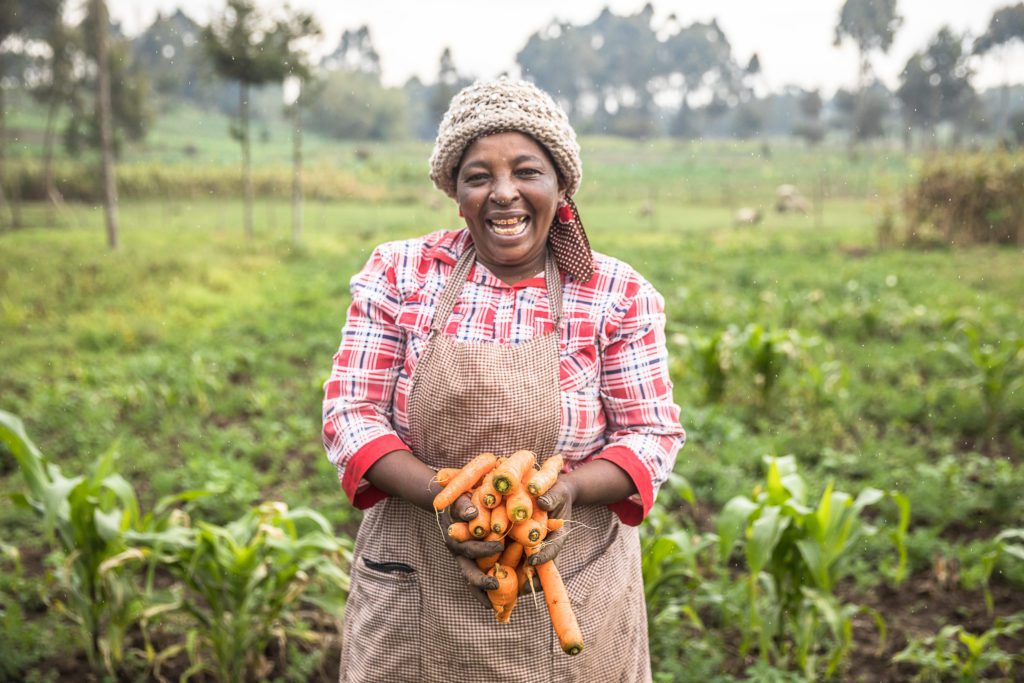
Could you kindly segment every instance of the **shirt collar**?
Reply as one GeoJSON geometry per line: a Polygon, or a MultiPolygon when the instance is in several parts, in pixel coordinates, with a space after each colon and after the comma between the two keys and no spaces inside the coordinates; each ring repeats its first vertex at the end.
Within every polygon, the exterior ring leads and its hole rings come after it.
{"type": "MultiPolygon", "coordinates": [[[[455,231],[447,231],[439,234],[436,241],[429,245],[426,251],[426,256],[443,262],[453,267],[466,249],[471,243],[471,238],[467,228],[455,231]]],[[[501,289],[521,289],[529,287],[535,287],[546,290],[547,286],[543,271],[532,277],[525,279],[514,285],[509,285],[496,276],[483,264],[476,260],[469,276],[469,281],[501,289]]]]}

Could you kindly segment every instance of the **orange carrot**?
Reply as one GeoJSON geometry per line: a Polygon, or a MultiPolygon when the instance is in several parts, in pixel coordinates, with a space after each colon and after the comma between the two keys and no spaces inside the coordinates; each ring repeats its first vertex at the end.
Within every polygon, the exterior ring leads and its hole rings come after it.
{"type": "Polygon", "coordinates": [[[527,484],[528,491],[537,498],[547,492],[554,484],[563,466],[563,459],[561,455],[556,453],[542,463],[538,471],[534,471],[527,484]]]}
{"type": "Polygon", "coordinates": [[[533,502],[527,491],[521,487],[518,491],[510,495],[506,496],[506,509],[508,517],[513,523],[517,522],[521,522],[530,518],[533,512],[533,502]]]}
{"type": "Polygon", "coordinates": [[[582,634],[570,603],[566,588],[554,563],[549,561],[534,567],[542,585],[545,599],[554,629],[564,652],[572,656],[580,653],[584,649],[582,634]]]}
{"type": "Polygon", "coordinates": [[[434,478],[442,487],[447,486],[453,477],[459,473],[459,469],[455,468],[443,468],[438,470],[434,478]]]}
{"type": "Polygon", "coordinates": [[[472,539],[473,537],[469,529],[469,525],[463,521],[450,524],[447,532],[449,537],[458,542],[464,542],[472,539]]]}
{"type": "Polygon", "coordinates": [[[477,538],[482,538],[490,532],[490,527],[491,511],[484,506],[481,500],[482,496],[481,489],[477,488],[472,494],[471,499],[472,504],[477,510],[477,516],[469,522],[469,528],[472,535],[477,538]]]}
{"type": "Polygon", "coordinates": [[[549,517],[546,525],[549,532],[558,530],[564,527],[565,521],[564,519],[553,518],[549,517]]]}
{"type": "Polygon", "coordinates": [[[493,487],[490,477],[485,476],[479,487],[481,491],[481,498],[483,506],[489,509],[495,509],[502,503],[502,496],[493,487]]]}
{"type": "Polygon", "coordinates": [[[481,478],[492,470],[497,459],[493,453],[482,453],[477,456],[461,469],[458,474],[454,476],[441,492],[436,495],[433,502],[434,509],[439,511],[449,506],[462,494],[472,489],[481,478]]]}
{"type": "Polygon", "coordinates": [[[536,508],[533,515],[530,519],[514,524],[508,536],[526,547],[534,547],[540,544],[547,534],[547,512],[539,508],[536,508]]]}
{"type": "Polygon", "coordinates": [[[499,583],[498,589],[486,591],[497,617],[499,623],[508,623],[510,615],[515,603],[518,590],[518,583],[516,575],[512,568],[497,563],[487,574],[496,578],[499,583]]]}
{"type": "Polygon", "coordinates": [[[503,463],[495,469],[491,477],[492,482],[496,491],[504,495],[513,494],[519,490],[524,475],[531,471],[537,458],[533,452],[526,450],[521,450],[514,453],[503,463]]]}
{"type": "MultiPolygon", "coordinates": [[[[496,564],[501,556],[502,552],[500,551],[492,555],[479,558],[476,561],[477,566],[483,571],[487,571],[496,564]]],[[[503,537],[501,535],[490,533],[483,539],[486,541],[503,541],[503,537]]]]}
{"type": "Polygon", "coordinates": [[[497,563],[507,567],[516,567],[520,562],[524,555],[524,547],[520,544],[516,542],[508,542],[497,563]]]}
{"type": "Polygon", "coordinates": [[[500,505],[491,511],[490,527],[493,532],[503,536],[509,531],[510,523],[505,505],[500,505]]]}

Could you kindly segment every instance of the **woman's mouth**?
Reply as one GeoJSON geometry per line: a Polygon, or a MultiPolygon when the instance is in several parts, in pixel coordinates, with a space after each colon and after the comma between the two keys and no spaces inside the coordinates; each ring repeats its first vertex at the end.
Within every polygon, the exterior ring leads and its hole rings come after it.
{"type": "Polygon", "coordinates": [[[511,218],[495,219],[489,219],[486,221],[491,230],[496,234],[503,237],[513,237],[525,233],[529,223],[529,217],[525,215],[511,218]]]}

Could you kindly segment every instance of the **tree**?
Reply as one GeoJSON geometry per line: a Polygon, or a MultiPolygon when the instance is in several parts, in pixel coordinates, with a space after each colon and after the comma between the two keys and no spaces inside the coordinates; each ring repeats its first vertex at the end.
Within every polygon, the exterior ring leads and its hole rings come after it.
{"type": "Polygon", "coordinates": [[[878,115],[880,99],[868,97],[868,89],[873,73],[870,60],[871,53],[877,51],[887,53],[903,20],[897,13],[897,0],[845,0],[835,30],[834,45],[839,46],[847,37],[857,45],[859,55],[858,94],[857,106],[864,111],[856,111],[852,119],[854,125],[851,131],[851,142],[872,137],[871,123],[881,120],[878,115]]]}
{"type": "Polygon", "coordinates": [[[954,125],[955,138],[959,138],[961,132],[971,124],[979,105],[977,94],[971,82],[973,74],[969,61],[971,55],[965,48],[965,37],[954,34],[948,27],[942,27],[924,51],[916,53],[909,59],[901,75],[901,83],[896,94],[901,103],[906,126],[918,126],[930,131],[941,122],[946,121],[954,125]]]}
{"type": "MultiPolygon", "coordinates": [[[[715,20],[708,23],[695,23],[669,34],[664,43],[665,52],[669,61],[668,77],[670,83],[675,83],[680,97],[680,107],[673,125],[673,134],[688,137],[696,134],[696,116],[692,114],[690,100],[693,95],[703,91],[710,94],[714,106],[736,104],[742,81],[741,72],[732,55],[731,45],[715,20]]],[[[713,107],[706,112],[715,115],[713,107]]],[[[668,21],[673,22],[674,17],[670,17],[668,21]]],[[[758,60],[756,67],[760,69],[758,60]]]]}
{"type": "Polygon", "coordinates": [[[215,83],[214,70],[201,42],[202,28],[179,9],[168,15],[158,13],[151,25],[132,41],[132,63],[139,71],[147,75],[155,92],[175,101],[185,99],[204,104],[211,104],[217,101],[222,89],[215,83]]]}
{"type": "MultiPolygon", "coordinates": [[[[974,54],[981,56],[994,51],[1000,53],[1000,58],[1006,60],[1008,49],[1015,44],[1024,45],[1024,3],[1019,3],[1015,5],[1002,7],[994,12],[987,29],[974,43],[973,50],[974,54]]],[[[1009,84],[1005,82],[1000,91],[1000,106],[999,127],[1006,130],[1010,123],[1008,115],[1009,105],[1009,84]]],[[[1011,127],[1009,133],[1015,135],[1011,127]]]]}
{"type": "Polygon", "coordinates": [[[43,158],[44,188],[48,201],[54,206],[62,205],[62,198],[55,184],[53,172],[54,142],[57,116],[61,107],[72,97],[76,82],[74,64],[79,46],[73,31],[63,20],[63,0],[56,0],[49,3],[48,8],[52,13],[40,17],[37,26],[43,40],[49,48],[49,55],[42,58],[38,70],[38,81],[28,89],[33,98],[46,107],[47,112],[43,138],[43,158]]]}
{"type": "Polygon", "coordinates": [[[218,74],[225,78],[239,82],[238,122],[230,128],[232,134],[241,145],[244,204],[244,229],[246,237],[251,239],[253,235],[253,190],[251,172],[251,146],[249,100],[251,87],[281,80],[287,75],[290,36],[288,26],[274,21],[258,12],[252,0],[229,0],[225,13],[204,28],[202,36],[204,46],[213,63],[218,74]]]}
{"type": "Polygon", "coordinates": [[[431,106],[432,128],[436,130],[449,106],[452,97],[469,84],[469,80],[459,74],[453,60],[450,49],[445,47],[440,57],[437,81],[430,99],[431,106]]]}
{"type": "Polygon", "coordinates": [[[819,90],[803,91],[799,96],[798,105],[801,117],[793,129],[793,133],[802,138],[811,146],[818,144],[824,137],[824,130],[820,118],[823,107],[823,103],[819,90]]]}
{"type": "MultiPolygon", "coordinates": [[[[132,67],[128,42],[118,37],[108,18],[105,35],[106,59],[102,62],[109,77],[111,117],[111,149],[115,158],[119,156],[125,140],[137,141],[144,138],[153,117],[149,104],[149,82],[141,70],[132,67]]],[[[72,115],[67,122],[63,135],[65,150],[74,157],[87,149],[101,150],[101,142],[98,93],[98,77],[100,69],[76,69],[73,65],[84,60],[100,65],[98,53],[98,29],[95,25],[95,13],[89,11],[81,24],[71,35],[71,59],[73,71],[77,75],[73,80],[64,103],[71,111],[72,115]]]]}
{"type": "Polygon", "coordinates": [[[337,47],[332,53],[323,59],[321,67],[329,71],[341,69],[367,74],[379,79],[381,72],[380,57],[374,46],[368,26],[364,25],[357,29],[344,31],[337,47]]]}
{"type": "Polygon", "coordinates": [[[119,232],[117,208],[117,189],[114,165],[110,78],[110,63],[108,57],[108,36],[109,18],[105,0],[90,0],[89,12],[94,33],[97,73],[97,98],[104,200],[108,245],[111,250],[117,250],[119,246],[119,232]]]}
{"type": "Polygon", "coordinates": [[[60,4],[55,0],[0,0],[0,214],[5,216],[4,220],[13,226],[17,226],[19,221],[7,199],[5,191],[6,179],[6,107],[4,81],[10,77],[9,71],[13,61],[8,39],[16,37],[26,38],[32,35],[36,26],[47,23],[49,18],[57,13],[55,6],[60,4]]]}
{"type": "Polygon", "coordinates": [[[897,0],[845,0],[835,32],[834,43],[838,47],[846,37],[851,39],[858,47],[860,68],[858,84],[861,91],[865,88],[872,73],[870,54],[877,50],[887,53],[893,42],[895,34],[901,25],[903,18],[897,14],[897,0]]]}
{"type": "Polygon", "coordinates": [[[289,107],[293,125],[293,148],[292,223],[293,243],[296,247],[301,243],[302,224],[302,112],[320,91],[318,85],[310,84],[312,75],[308,47],[308,43],[321,35],[321,29],[310,13],[295,13],[288,17],[285,27],[289,41],[288,76],[297,88],[296,97],[289,107]]]}

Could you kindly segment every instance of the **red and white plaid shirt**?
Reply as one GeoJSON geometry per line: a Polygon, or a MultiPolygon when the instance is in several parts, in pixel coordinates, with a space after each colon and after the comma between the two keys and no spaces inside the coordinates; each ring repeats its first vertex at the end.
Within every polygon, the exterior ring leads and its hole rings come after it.
{"type": "MultiPolygon", "coordinates": [[[[561,426],[557,446],[569,470],[593,458],[606,458],[621,467],[633,480],[639,493],[611,507],[626,524],[639,524],[650,509],[659,486],[667,479],[685,439],[668,372],[663,297],[645,280],[624,262],[595,253],[595,275],[585,284],[563,277],[563,328],[560,350],[561,426]]],[[[394,450],[409,450],[408,400],[411,376],[425,347],[436,303],[462,252],[470,241],[467,229],[438,232],[420,238],[383,244],[374,251],[364,269],[350,280],[352,300],[331,374],[324,386],[323,439],[329,460],[337,467],[341,486],[356,508],[365,509],[387,496],[362,478],[376,459],[394,450]]],[[[553,329],[543,272],[510,287],[477,261],[443,332],[459,340],[517,344],[553,329]]]]}

